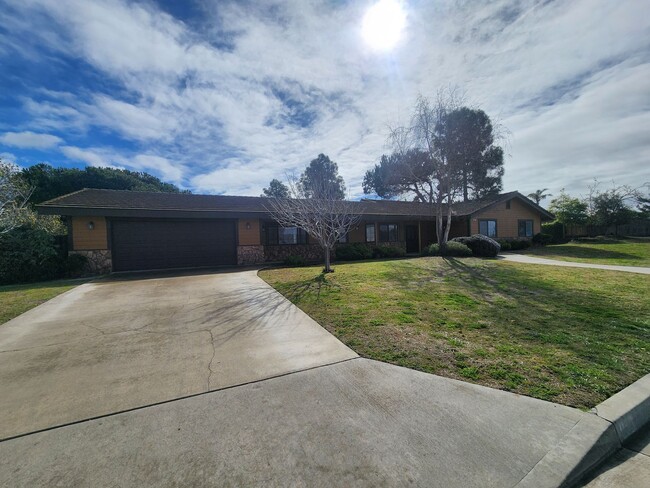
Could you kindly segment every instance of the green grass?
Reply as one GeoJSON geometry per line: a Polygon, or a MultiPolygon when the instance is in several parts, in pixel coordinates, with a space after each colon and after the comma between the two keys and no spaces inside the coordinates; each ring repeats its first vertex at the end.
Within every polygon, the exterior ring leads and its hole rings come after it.
{"type": "Polygon", "coordinates": [[[650,238],[631,238],[618,240],[617,239],[600,239],[586,240],[564,244],[532,248],[526,251],[526,254],[552,259],[590,263],[650,267],[650,238]]]}
{"type": "Polygon", "coordinates": [[[338,264],[333,274],[321,275],[319,267],[262,270],[259,275],[362,356],[581,408],[592,407],[650,371],[650,276],[589,269],[580,270],[476,259],[415,258],[407,260],[338,264]]]}
{"type": "Polygon", "coordinates": [[[76,280],[65,280],[16,285],[0,286],[0,325],[23,313],[47,301],[56,296],[77,286],[89,280],[85,279],[78,279],[76,280]]]}

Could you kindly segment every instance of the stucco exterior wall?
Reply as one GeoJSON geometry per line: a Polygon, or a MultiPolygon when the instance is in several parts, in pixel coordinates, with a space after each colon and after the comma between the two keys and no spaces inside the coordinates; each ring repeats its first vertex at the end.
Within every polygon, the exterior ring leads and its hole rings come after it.
{"type": "Polygon", "coordinates": [[[78,251],[87,250],[108,250],[107,227],[106,218],[94,216],[96,217],[72,217],[72,250],[78,251]],[[89,222],[93,222],[93,229],[89,229],[89,222]]]}
{"type": "Polygon", "coordinates": [[[261,245],[260,223],[259,219],[239,219],[238,224],[238,234],[239,240],[238,244],[241,246],[257,246],[261,245]]]}
{"type": "Polygon", "coordinates": [[[512,199],[508,210],[506,202],[502,202],[494,206],[472,215],[471,224],[471,233],[475,234],[479,233],[479,220],[486,219],[493,219],[497,221],[497,238],[515,239],[519,238],[518,233],[518,220],[533,220],[533,236],[541,231],[541,218],[540,214],[517,199],[512,199]]]}

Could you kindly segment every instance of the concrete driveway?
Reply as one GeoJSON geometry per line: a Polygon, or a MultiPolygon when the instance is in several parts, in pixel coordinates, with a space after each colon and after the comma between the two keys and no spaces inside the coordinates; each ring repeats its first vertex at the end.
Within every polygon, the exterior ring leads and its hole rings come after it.
{"type": "Polygon", "coordinates": [[[20,316],[0,327],[0,439],[87,419],[328,364],[356,357],[354,353],[264,282],[252,270],[172,276],[143,275],[113,279],[84,284],[20,316]]]}

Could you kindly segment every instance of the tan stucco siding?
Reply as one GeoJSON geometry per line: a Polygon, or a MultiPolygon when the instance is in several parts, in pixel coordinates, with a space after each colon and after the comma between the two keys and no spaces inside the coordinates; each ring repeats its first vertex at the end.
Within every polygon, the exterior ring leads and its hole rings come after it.
{"type": "Polygon", "coordinates": [[[72,217],[72,234],[73,250],[108,250],[107,227],[105,217],[72,217]],[[93,224],[93,229],[88,228],[91,221],[93,224]]]}
{"type": "Polygon", "coordinates": [[[240,219],[238,223],[239,246],[261,245],[260,223],[259,219],[240,219]]]}
{"type": "Polygon", "coordinates": [[[493,219],[497,221],[497,238],[518,238],[518,220],[533,220],[533,236],[541,231],[541,218],[540,214],[517,199],[512,199],[508,210],[506,202],[502,202],[494,206],[472,215],[471,226],[471,233],[475,234],[479,233],[479,220],[486,219],[493,219]]]}

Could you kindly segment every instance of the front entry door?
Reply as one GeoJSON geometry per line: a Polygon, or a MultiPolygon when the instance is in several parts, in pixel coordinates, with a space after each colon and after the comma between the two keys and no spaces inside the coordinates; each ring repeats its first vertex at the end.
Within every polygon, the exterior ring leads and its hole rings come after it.
{"type": "Polygon", "coordinates": [[[415,253],[419,252],[419,230],[417,225],[406,225],[405,229],[406,249],[406,253],[415,253]]]}

